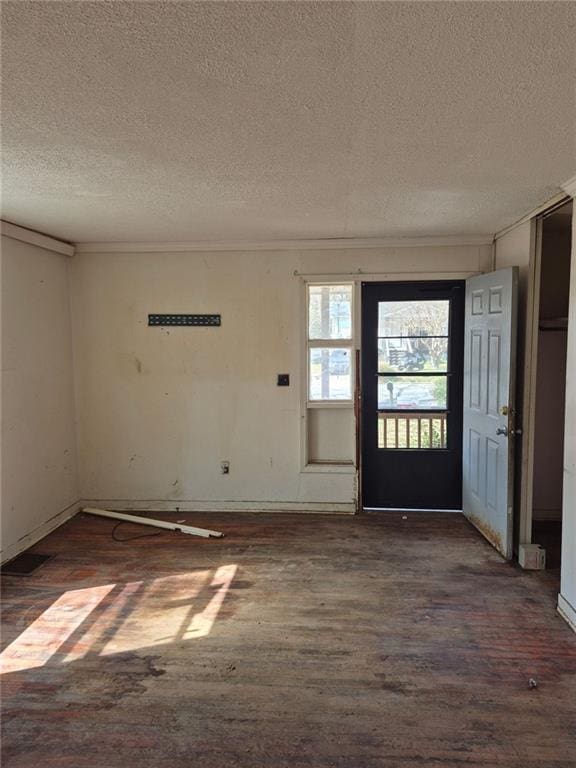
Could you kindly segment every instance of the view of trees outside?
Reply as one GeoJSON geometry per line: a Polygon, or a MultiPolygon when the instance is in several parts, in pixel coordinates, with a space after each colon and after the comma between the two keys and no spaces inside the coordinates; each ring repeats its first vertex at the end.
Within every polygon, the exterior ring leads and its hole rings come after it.
{"type": "Polygon", "coordinates": [[[447,405],[447,378],[443,373],[447,371],[449,300],[424,300],[420,301],[395,301],[379,303],[378,335],[378,369],[381,374],[389,372],[397,375],[379,378],[379,408],[421,408],[434,408],[445,409],[447,405]],[[420,373],[438,373],[438,376],[421,376],[420,373]],[[398,376],[405,373],[412,374],[398,376]]]}
{"type": "Polygon", "coordinates": [[[320,343],[310,347],[309,357],[309,397],[313,400],[337,400],[350,399],[352,395],[352,285],[308,286],[308,339],[313,342],[343,340],[350,340],[350,346],[334,347],[322,347],[320,343]]]}
{"type": "Polygon", "coordinates": [[[309,286],[309,308],[308,312],[309,324],[309,339],[351,339],[352,331],[352,285],[340,286],[329,285],[325,286],[309,286]]]}

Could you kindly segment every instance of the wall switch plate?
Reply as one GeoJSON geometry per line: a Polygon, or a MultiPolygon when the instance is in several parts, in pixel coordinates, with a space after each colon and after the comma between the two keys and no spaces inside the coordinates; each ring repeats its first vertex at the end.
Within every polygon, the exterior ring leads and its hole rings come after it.
{"type": "Polygon", "coordinates": [[[230,463],[227,461],[222,461],[221,464],[221,473],[224,474],[229,474],[230,472],[230,463]]]}
{"type": "Polygon", "coordinates": [[[546,563],[546,552],[539,544],[519,544],[519,563],[522,568],[532,570],[544,570],[546,563]]]}
{"type": "Polygon", "coordinates": [[[290,384],[290,379],[289,374],[285,373],[283,374],[278,374],[277,377],[277,386],[289,386],[290,384]]]}

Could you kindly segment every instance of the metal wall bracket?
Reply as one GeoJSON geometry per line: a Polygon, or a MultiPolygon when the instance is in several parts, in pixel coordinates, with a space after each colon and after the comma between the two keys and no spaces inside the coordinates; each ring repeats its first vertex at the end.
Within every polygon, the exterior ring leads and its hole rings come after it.
{"type": "Polygon", "coordinates": [[[198,314],[148,314],[148,326],[204,326],[217,327],[221,326],[221,314],[208,315],[198,314]]]}

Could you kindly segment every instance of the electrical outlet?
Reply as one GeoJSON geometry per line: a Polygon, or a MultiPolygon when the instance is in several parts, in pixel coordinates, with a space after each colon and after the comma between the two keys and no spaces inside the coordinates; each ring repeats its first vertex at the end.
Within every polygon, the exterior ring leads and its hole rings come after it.
{"type": "Polygon", "coordinates": [[[289,374],[285,373],[281,374],[277,374],[277,386],[288,386],[290,385],[290,381],[289,374]]]}
{"type": "Polygon", "coordinates": [[[221,464],[221,473],[225,475],[230,473],[230,465],[229,461],[222,461],[221,464]]]}

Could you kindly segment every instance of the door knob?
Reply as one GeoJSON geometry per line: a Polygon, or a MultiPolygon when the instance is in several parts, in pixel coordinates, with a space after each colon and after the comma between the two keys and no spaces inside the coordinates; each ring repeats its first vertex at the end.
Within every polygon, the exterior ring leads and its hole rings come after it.
{"type": "Polygon", "coordinates": [[[501,428],[497,428],[496,433],[498,435],[508,436],[509,432],[507,427],[499,427],[501,428]]]}

